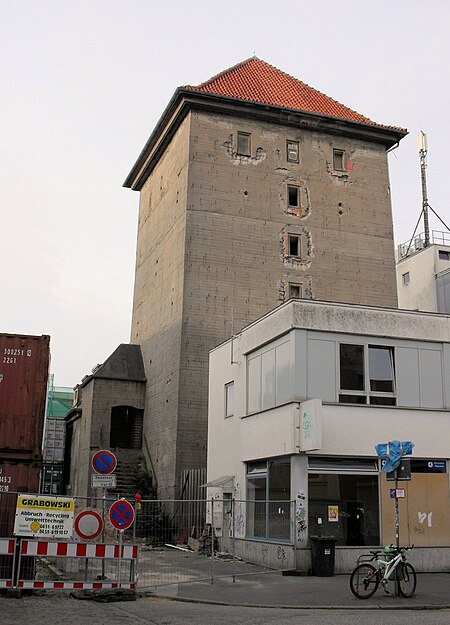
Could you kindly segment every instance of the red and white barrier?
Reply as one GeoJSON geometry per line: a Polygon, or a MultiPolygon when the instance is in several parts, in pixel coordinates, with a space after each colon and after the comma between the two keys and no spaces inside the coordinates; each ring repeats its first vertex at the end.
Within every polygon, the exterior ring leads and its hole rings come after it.
{"type": "MultiPolygon", "coordinates": [[[[112,582],[90,582],[60,581],[43,581],[23,580],[19,580],[18,584],[18,588],[29,589],[112,589],[119,588],[118,583],[112,582]]],[[[135,583],[120,583],[120,588],[135,590],[135,583]]]]}
{"type": "Polygon", "coordinates": [[[0,555],[14,555],[15,549],[15,539],[4,538],[0,538],[0,555]]]}
{"type": "MultiPolygon", "coordinates": [[[[71,543],[53,542],[37,540],[22,540],[20,552],[22,556],[38,556],[61,557],[73,557],[109,559],[115,559],[119,558],[119,546],[111,544],[101,544],[71,543]]],[[[138,546],[134,545],[123,545],[122,548],[121,558],[127,560],[138,560],[138,546]]]]}
{"type": "MultiPolygon", "coordinates": [[[[16,539],[6,538],[0,538],[0,556],[8,556],[13,559],[9,561],[11,568],[11,577],[0,579],[0,588],[13,588],[13,582],[12,578],[16,559],[15,555],[16,553],[16,539]]],[[[5,575],[5,571],[9,570],[9,565],[3,568],[3,575],[5,575]]]]}

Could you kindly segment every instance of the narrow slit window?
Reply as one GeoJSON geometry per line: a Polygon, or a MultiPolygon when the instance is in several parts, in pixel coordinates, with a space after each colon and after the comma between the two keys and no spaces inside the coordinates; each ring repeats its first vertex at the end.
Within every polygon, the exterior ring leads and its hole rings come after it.
{"type": "Polygon", "coordinates": [[[250,139],[251,135],[249,133],[239,132],[237,134],[237,154],[245,156],[250,156],[251,153],[250,148],[250,139]]]}
{"type": "Polygon", "coordinates": [[[296,186],[289,185],[288,188],[288,206],[290,207],[294,207],[298,208],[299,206],[299,188],[296,186]]]}
{"type": "Polygon", "coordinates": [[[232,417],[234,414],[234,381],[225,385],[225,417],[232,417]]]}
{"type": "Polygon", "coordinates": [[[408,285],[410,282],[410,274],[411,273],[407,272],[403,274],[402,275],[402,279],[403,285],[408,285]]]}

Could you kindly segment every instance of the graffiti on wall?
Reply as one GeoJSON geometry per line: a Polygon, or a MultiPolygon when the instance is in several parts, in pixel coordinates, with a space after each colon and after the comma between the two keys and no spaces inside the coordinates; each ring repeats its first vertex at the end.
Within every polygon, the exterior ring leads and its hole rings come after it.
{"type": "Polygon", "coordinates": [[[306,512],[305,499],[306,501],[304,490],[298,492],[296,502],[296,534],[298,542],[306,542],[307,523],[306,512]]]}

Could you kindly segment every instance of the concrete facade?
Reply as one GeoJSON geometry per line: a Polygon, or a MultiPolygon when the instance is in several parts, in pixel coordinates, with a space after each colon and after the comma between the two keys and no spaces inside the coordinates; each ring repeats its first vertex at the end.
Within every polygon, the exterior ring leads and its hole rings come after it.
{"type": "MultiPolygon", "coordinates": [[[[399,306],[401,308],[433,312],[450,313],[450,235],[446,233],[440,233],[443,243],[439,243],[433,239],[433,243],[427,247],[422,247],[424,241],[420,238],[416,239],[415,244],[419,241],[421,245],[417,250],[413,245],[409,254],[399,260],[396,267],[397,275],[397,283],[399,306]]],[[[399,247],[405,249],[407,243],[399,247]]]]}
{"type": "Polygon", "coordinates": [[[126,345],[118,348],[103,365],[92,376],[87,376],[77,388],[74,408],[66,416],[66,455],[67,461],[65,481],[67,494],[78,497],[89,497],[97,494],[91,487],[91,475],[93,471],[91,463],[93,454],[101,449],[112,449],[118,460],[118,468],[115,472],[119,474],[125,465],[136,464],[142,456],[142,448],[132,449],[111,446],[111,431],[112,409],[116,407],[129,407],[143,411],[145,403],[145,380],[142,367],[140,372],[138,359],[140,355],[138,346],[126,345]],[[120,368],[127,361],[134,364],[134,370],[126,371],[120,368]],[[112,360],[115,365],[119,359],[119,367],[110,366],[112,360]]]}
{"type": "MultiPolygon", "coordinates": [[[[291,301],[279,307],[210,352],[208,447],[208,485],[208,497],[216,498],[217,535],[223,536],[220,509],[224,497],[234,497],[239,522],[234,522],[236,554],[278,569],[276,547],[281,545],[292,566],[304,571],[310,567],[309,537],[318,533],[338,536],[336,572],[350,572],[361,549],[395,542],[393,504],[388,491],[393,484],[380,473],[374,445],[393,440],[411,440],[415,445],[412,456],[412,481],[398,483],[407,495],[400,502],[400,544],[416,544],[412,559],[422,571],[450,570],[449,479],[449,440],[450,396],[447,383],[450,376],[450,320],[449,316],[318,302],[291,301]],[[355,404],[342,399],[339,347],[342,343],[388,349],[392,352],[395,405],[373,405],[370,400],[376,396],[367,385],[367,403],[355,404]],[[292,520],[283,538],[252,533],[253,487],[257,466],[276,461],[288,462],[290,469],[285,502],[272,504],[270,526],[277,527],[277,507],[292,520]],[[361,542],[345,539],[348,523],[360,523],[352,507],[358,497],[362,502],[361,542]],[[351,495],[344,489],[361,477],[371,480],[374,491],[370,503],[366,495],[367,483],[360,484],[351,495]],[[234,384],[232,415],[226,416],[226,386],[234,384]],[[251,364],[261,357],[260,376],[255,378],[251,364]],[[255,384],[261,392],[261,405],[254,410],[255,384]],[[328,505],[340,513],[332,522],[327,521],[328,505]],[[321,501],[310,497],[321,484],[321,501]],[[336,481],[342,476],[347,480],[345,488],[336,481]],[[308,414],[309,429],[305,431],[304,414],[308,414]],[[304,432],[318,432],[310,438],[304,432]]],[[[368,363],[364,376],[368,377],[372,366],[368,363]]]]}
{"type": "Polygon", "coordinates": [[[161,498],[177,497],[181,471],[206,466],[208,350],[292,296],[289,284],[296,288],[297,297],[392,307],[397,307],[392,219],[386,149],[395,145],[404,132],[265,106],[224,98],[212,100],[178,89],[124,185],[141,192],[131,342],[141,344],[147,380],[144,432],[148,448],[148,462],[155,470],[161,498]],[[250,134],[250,155],[237,155],[237,132],[250,134]],[[287,141],[299,142],[299,163],[287,161],[287,141]],[[345,169],[334,168],[333,149],[344,153],[345,169]],[[288,186],[297,189],[298,206],[290,206],[288,186]],[[290,237],[297,237],[299,248],[294,255],[289,247],[290,237]]]}

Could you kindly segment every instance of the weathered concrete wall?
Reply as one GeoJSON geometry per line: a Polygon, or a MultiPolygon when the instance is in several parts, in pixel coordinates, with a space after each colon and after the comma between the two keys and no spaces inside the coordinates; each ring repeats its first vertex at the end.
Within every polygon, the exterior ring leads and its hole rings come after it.
{"type": "MultiPolygon", "coordinates": [[[[188,116],[180,126],[170,145],[149,177],[141,192],[138,231],[136,269],[131,339],[131,343],[140,343],[146,372],[147,382],[144,422],[144,435],[143,450],[148,460],[150,455],[158,486],[159,497],[173,498],[176,478],[176,456],[177,452],[180,350],[183,329],[182,324],[185,242],[185,232],[190,120],[188,116]]],[[[178,452],[183,453],[182,446],[178,452]]]]}
{"type": "Polygon", "coordinates": [[[186,237],[185,293],[183,316],[183,338],[181,348],[179,434],[185,448],[178,471],[203,459],[204,442],[193,431],[206,431],[207,389],[207,351],[232,333],[232,317],[235,332],[286,299],[288,282],[303,284],[304,296],[318,299],[395,307],[397,303],[392,223],[386,153],[383,146],[253,121],[208,114],[192,113],[186,237]],[[252,157],[241,157],[235,154],[236,130],[251,132],[252,157]],[[300,260],[284,257],[287,233],[300,234],[303,251],[300,260]],[[351,163],[351,171],[336,173],[332,168],[333,147],[346,150],[351,163]],[[298,140],[300,144],[300,164],[288,163],[286,159],[286,139],[298,140]],[[287,184],[297,184],[300,190],[301,206],[297,211],[287,206],[287,184]]]}
{"type": "Polygon", "coordinates": [[[160,496],[171,497],[181,471],[206,465],[208,350],[288,298],[288,283],[301,284],[305,298],[396,307],[397,303],[392,222],[386,153],[383,145],[257,121],[210,113],[190,112],[181,125],[141,191],[135,291],[131,340],[141,344],[148,379],[145,421],[145,434],[157,476],[160,496]],[[236,155],[236,131],[251,133],[251,157],[236,155]],[[336,172],[332,167],[333,148],[344,150],[350,161],[346,172],[336,172]],[[286,139],[300,142],[300,164],[286,162],[286,139]],[[300,236],[301,258],[286,255],[289,233],[300,236]],[[287,207],[288,184],[298,186],[300,207],[287,207]]]}
{"type": "MultiPolygon", "coordinates": [[[[82,390],[82,416],[74,424],[73,429],[71,451],[71,473],[70,478],[71,494],[80,497],[86,497],[96,493],[91,488],[91,481],[90,477],[93,471],[91,467],[92,454],[100,449],[110,449],[110,438],[111,408],[115,406],[130,406],[140,409],[144,409],[145,399],[145,383],[115,380],[99,379],[93,378],[82,390]]],[[[141,454],[132,450],[127,450],[126,453],[119,453],[119,461],[130,455],[134,457],[141,454]]]]}

